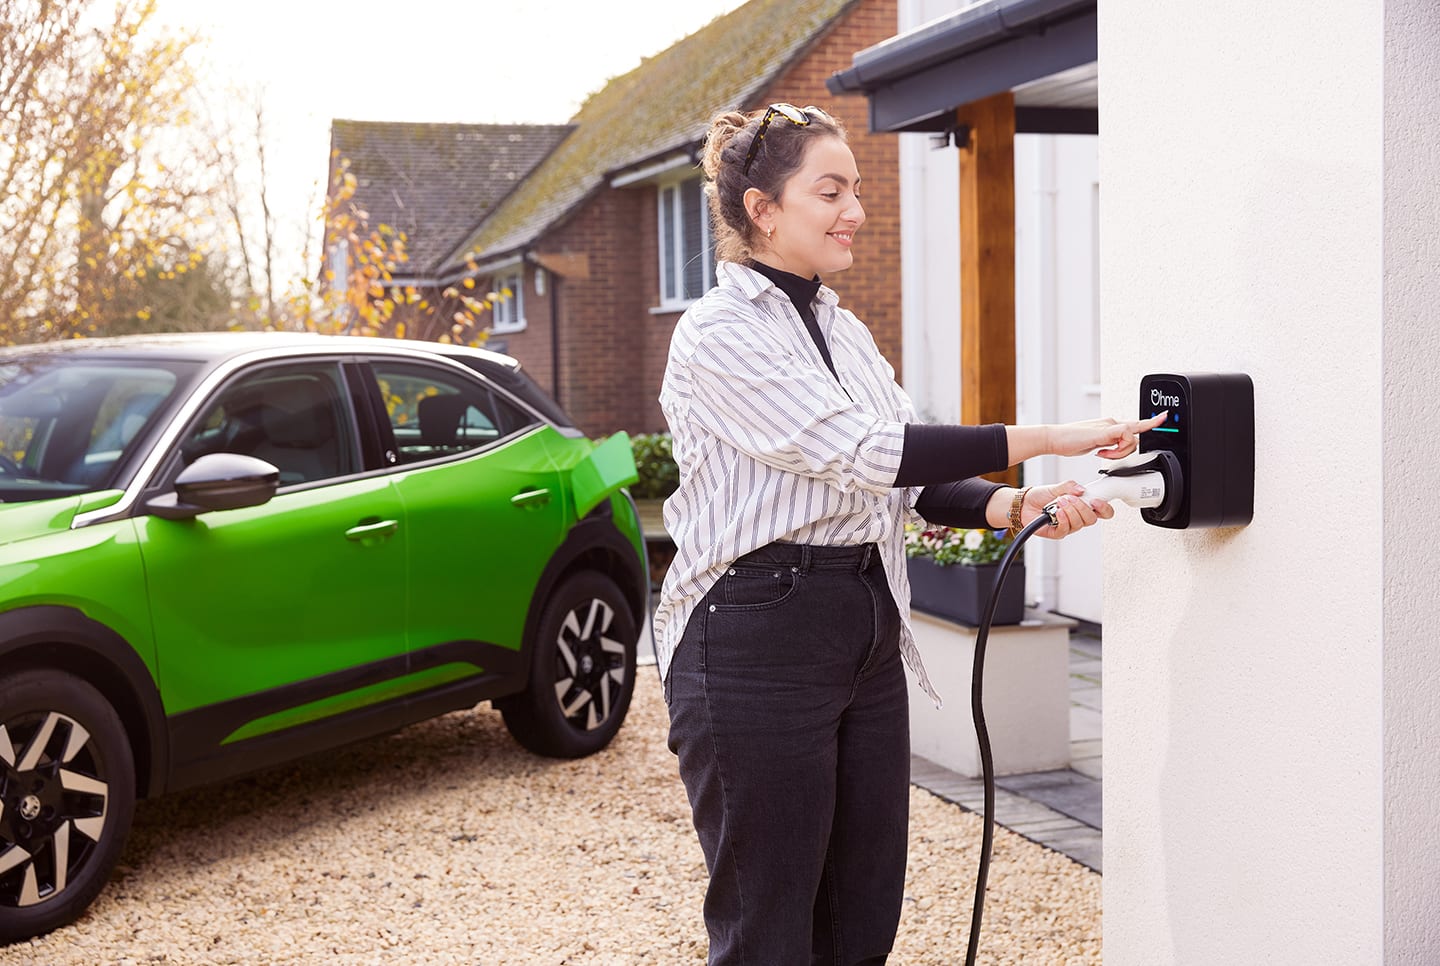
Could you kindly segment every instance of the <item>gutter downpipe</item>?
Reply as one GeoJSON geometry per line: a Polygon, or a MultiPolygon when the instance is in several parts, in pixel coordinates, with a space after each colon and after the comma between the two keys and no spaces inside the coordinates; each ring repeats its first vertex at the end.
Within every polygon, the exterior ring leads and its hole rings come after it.
{"type": "Polygon", "coordinates": [[[552,372],[552,395],[557,406],[564,407],[561,399],[560,340],[561,329],[559,296],[560,276],[547,267],[546,271],[549,288],[552,345],[551,350],[552,372]]]}

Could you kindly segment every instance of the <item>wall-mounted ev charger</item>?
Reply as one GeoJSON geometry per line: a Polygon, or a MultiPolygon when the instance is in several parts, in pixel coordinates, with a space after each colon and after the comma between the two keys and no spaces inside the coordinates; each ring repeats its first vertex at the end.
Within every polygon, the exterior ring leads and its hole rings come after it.
{"type": "Polygon", "coordinates": [[[1249,375],[1239,373],[1148,374],[1141,379],[1139,412],[1142,419],[1168,411],[1166,422],[1140,438],[1139,453],[1169,452],[1175,457],[1182,486],[1177,498],[1155,507],[1142,509],[1142,519],[1153,525],[1176,529],[1242,526],[1250,522],[1253,515],[1254,466],[1254,389],[1249,375]]]}
{"type": "MultiPolygon", "coordinates": [[[[1108,461],[1099,478],[1085,485],[1084,497],[1090,500],[1121,501],[1140,509],[1144,522],[1169,529],[1244,526],[1253,518],[1254,466],[1254,391],[1250,376],[1238,373],[1147,374],[1140,382],[1140,419],[1168,413],[1165,422],[1141,436],[1137,452],[1121,460],[1108,461]]],[[[1058,504],[1052,504],[1020,532],[1000,560],[992,594],[977,629],[972,677],[971,706],[979,747],[984,787],[984,826],[966,965],[974,966],[993,838],[994,769],[982,705],[985,646],[999,595],[1011,563],[1026,540],[1037,531],[1058,521],[1058,504]]]]}

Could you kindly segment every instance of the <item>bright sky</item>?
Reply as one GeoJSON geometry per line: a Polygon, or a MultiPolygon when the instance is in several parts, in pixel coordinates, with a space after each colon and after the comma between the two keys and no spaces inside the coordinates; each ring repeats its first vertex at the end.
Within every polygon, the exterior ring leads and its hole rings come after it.
{"type": "Polygon", "coordinates": [[[447,0],[349,0],[339,3],[316,0],[160,0],[164,19],[208,36],[209,82],[220,88],[237,85],[261,89],[267,126],[273,203],[297,216],[290,230],[299,232],[327,174],[330,121],[335,118],[415,122],[558,123],[569,119],[587,95],[722,14],[741,6],[744,0],[530,0],[462,4],[447,0]]]}

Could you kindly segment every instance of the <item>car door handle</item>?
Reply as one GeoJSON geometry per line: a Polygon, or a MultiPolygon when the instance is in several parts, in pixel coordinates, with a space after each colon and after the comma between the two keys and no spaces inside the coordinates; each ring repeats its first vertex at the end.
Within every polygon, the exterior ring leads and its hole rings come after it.
{"type": "Polygon", "coordinates": [[[371,539],[388,537],[398,530],[398,521],[392,520],[383,520],[375,522],[362,523],[345,531],[345,535],[348,540],[359,542],[363,542],[371,539]]]}
{"type": "Polygon", "coordinates": [[[511,498],[512,505],[519,507],[543,506],[549,503],[551,497],[550,490],[545,487],[531,490],[522,491],[511,498]]]}

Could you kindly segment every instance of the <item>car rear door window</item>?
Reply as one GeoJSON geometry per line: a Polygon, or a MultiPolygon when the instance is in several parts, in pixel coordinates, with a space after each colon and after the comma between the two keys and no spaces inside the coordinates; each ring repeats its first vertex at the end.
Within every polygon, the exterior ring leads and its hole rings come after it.
{"type": "Polygon", "coordinates": [[[539,421],[479,381],[438,367],[415,362],[375,359],[370,361],[387,418],[394,435],[396,460],[403,465],[480,449],[539,421]]]}

